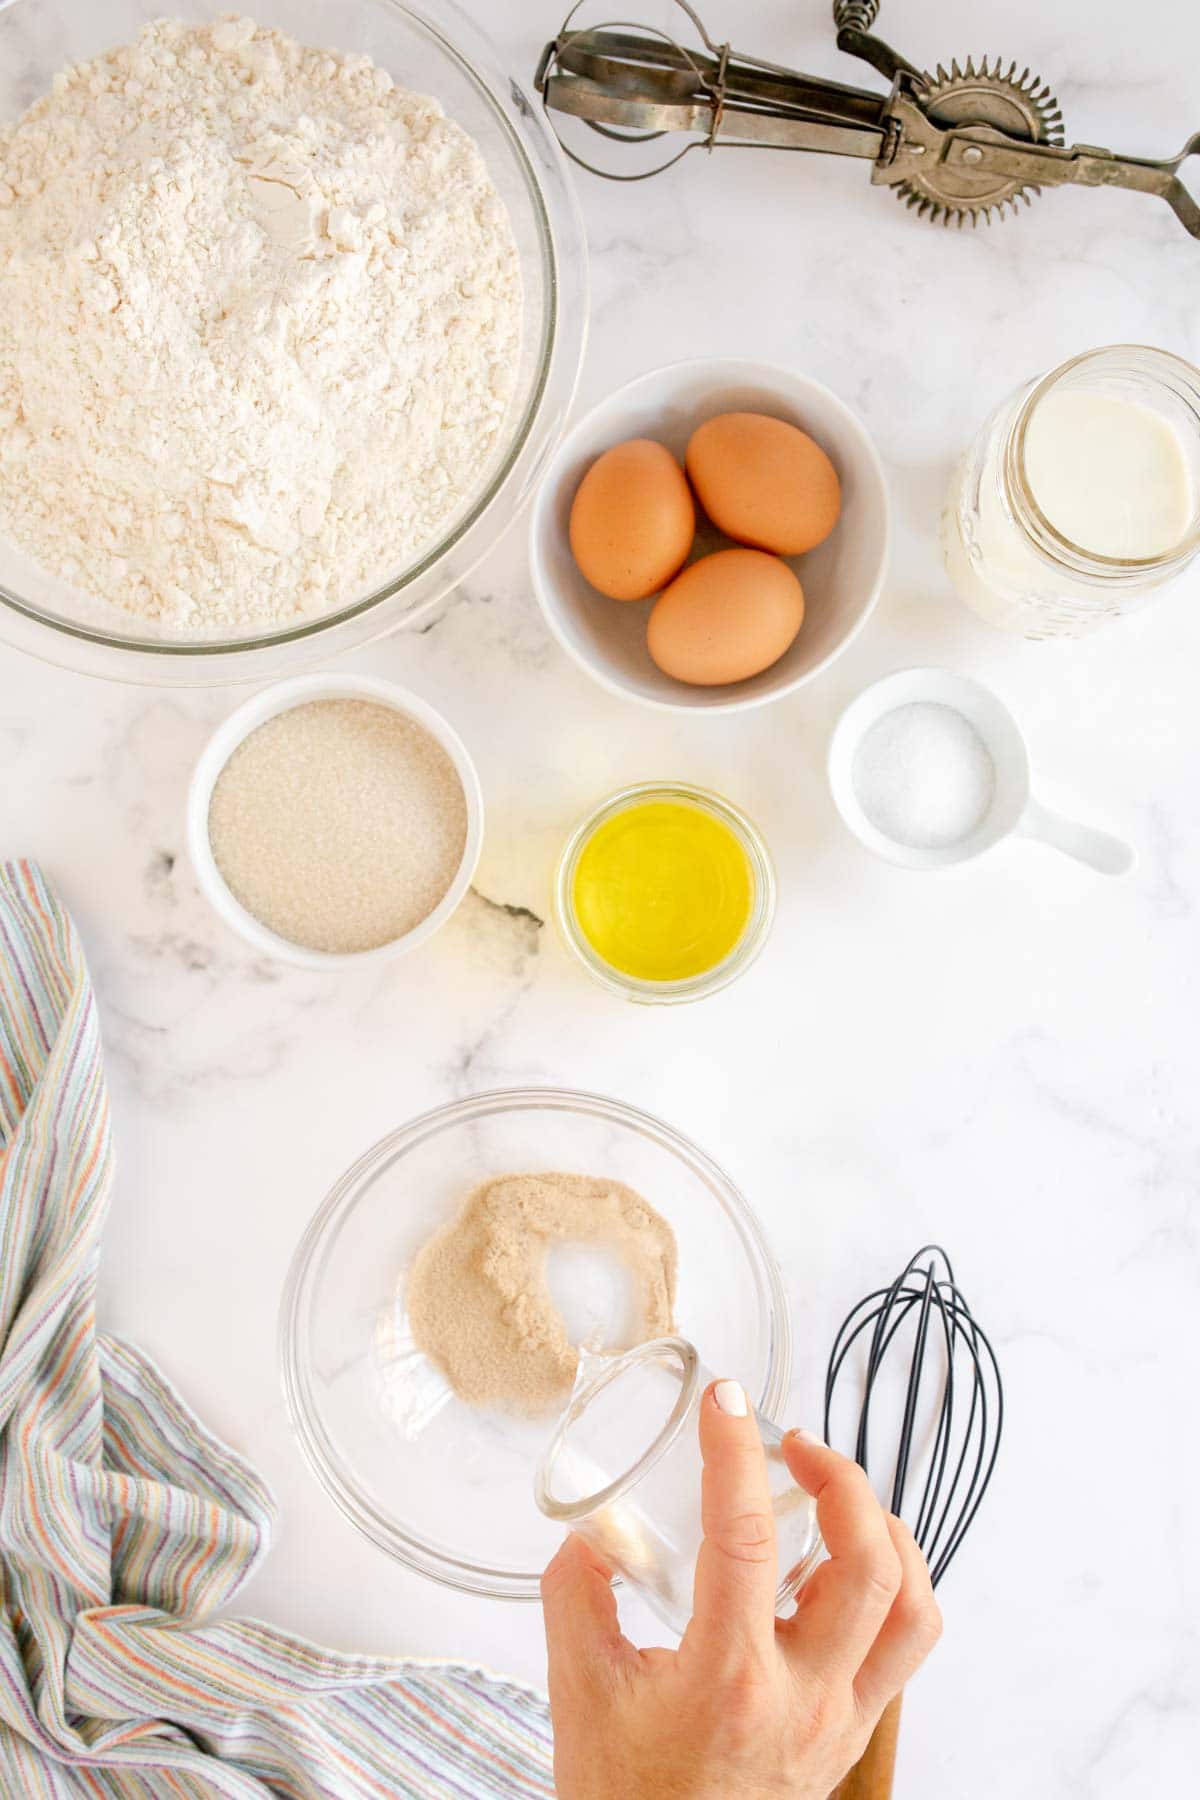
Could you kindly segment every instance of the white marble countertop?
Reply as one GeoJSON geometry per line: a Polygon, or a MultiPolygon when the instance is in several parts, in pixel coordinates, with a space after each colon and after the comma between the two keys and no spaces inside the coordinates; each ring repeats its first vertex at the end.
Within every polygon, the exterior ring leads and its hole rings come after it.
{"type": "MultiPolygon", "coordinates": [[[[163,693],[93,683],[7,653],[0,657],[4,851],[42,858],[82,923],[101,1003],[122,1168],[101,1285],[104,1322],[151,1350],[207,1419],[258,1461],[281,1498],[282,1535],[249,1600],[266,1616],[348,1647],[478,1659],[540,1682],[544,1664],[537,1611],[456,1596],[386,1563],[333,1509],[301,1460],[284,1415],[275,1359],[276,1300],[297,1235],[335,1176],[384,1131],[427,1106],[492,1085],[535,1079],[608,1091],[666,1116],[729,1167],[765,1223],[790,1287],[797,1352],[793,1417],[815,1417],[829,1336],[846,1307],[930,1237],[945,1241],[1002,1357],[1011,1413],[995,1488],[942,1592],[947,1635],[906,1705],[898,1794],[994,1800],[1029,1794],[1124,1800],[1175,1787],[1200,1753],[1200,1538],[1193,1521],[1200,1462],[1192,1435],[1200,1283],[1197,921],[1200,910],[1200,573],[1161,606],[1078,645],[1034,646],[990,632],[953,599],[939,564],[934,525],[952,458],[990,407],[1018,381],[1094,343],[1142,340],[1200,359],[1200,249],[1156,200],[1076,191],[1046,196],[1020,219],[967,236],[916,223],[854,163],[746,155],[690,161],[664,182],[622,190],[580,177],[593,258],[594,315],[581,404],[651,365],[689,355],[747,352],[805,368],[860,410],[885,457],[895,507],[894,561],[879,614],[850,653],[806,692],[752,715],[682,720],[633,709],[591,684],[551,643],[532,598],[518,529],[435,623],[351,659],[413,685],[456,720],[481,762],[489,826],[475,897],[424,955],[344,980],[263,968],[205,907],[183,855],[184,788],[196,753],[233,692],[163,693]],[[713,785],[754,812],[774,848],[781,879],[780,917],[767,954],[738,986],[695,1009],[633,1010],[589,985],[543,920],[555,849],[583,807],[627,780],[673,774],[713,785]],[[1046,799],[1131,837],[1142,857],[1134,876],[1109,882],[1039,848],[1014,844],[938,879],[877,865],[839,827],[821,774],[824,745],[838,708],[877,673],[920,660],[941,662],[994,684],[1025,724],[1046,799]]],[[[885,0],[884,31],[917,62],[996,50],[1032,62],[1059,90],[1070,137],[1161,156],[1199,126],[1200,11],[1183,0],[1141,6],[885,0]]],[[[824,1],[706,0],[711,25],[751,49],[856,82],[858,70],[835,52],[824,1]]],[[[556,21],[555,0],[475,4],[523,74],[556,21]]]]}

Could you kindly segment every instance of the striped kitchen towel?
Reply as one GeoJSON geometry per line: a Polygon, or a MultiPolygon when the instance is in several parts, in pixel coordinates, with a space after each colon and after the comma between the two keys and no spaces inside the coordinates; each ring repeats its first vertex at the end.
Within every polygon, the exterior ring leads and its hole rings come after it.
{"type": "Polygon", "coordinates": [[[550,1724],[541,1698],[472,1669],[333,1654],[259,1622],[214,1620],[266,1554],[273,1517],[271,1498],[256,1472],[206,1430],[158,1372],[134,1348],[96,1333],[94,1299],[100,1234],[113,1180],[113,1158],[95,1002],[73,923],[36,868],[11,862],[0,866],[0,1792],[4,1800],[209,1800],[398,1800],[552,1795],[550,1724]]]}

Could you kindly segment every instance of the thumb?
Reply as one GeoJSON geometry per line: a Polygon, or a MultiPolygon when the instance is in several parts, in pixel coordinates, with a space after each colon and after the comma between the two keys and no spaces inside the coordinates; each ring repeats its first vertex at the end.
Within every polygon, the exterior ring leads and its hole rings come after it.
{"type": "Polygon", "coordinates": [[[569,1535],[541,1577],[541,1590],[548,1652],[550,1693],[564,1680],[576,1688],[596,1683],[629,1646],[620,1629],[616,1600],[611,1583],[611,1571],[579,1535],[569,1535]]]}

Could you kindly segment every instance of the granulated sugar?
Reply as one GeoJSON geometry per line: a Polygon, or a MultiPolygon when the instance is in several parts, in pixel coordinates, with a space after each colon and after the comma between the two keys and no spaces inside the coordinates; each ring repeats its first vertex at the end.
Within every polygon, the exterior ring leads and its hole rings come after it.
{"type": "Polygon", "coordinates": [[[914,848],[944,848],[961,841],[977,828],[992,804],[996,772],[989,751],[973,724],[954,708],[941,703],[917,702],[901,706],[880,718],[865,735],[854,760],[852,778],[858,801],[873,825],[893,841],[914,848]]]}
{"type": "Polygon", "coordinates": [[[449,889],[461,863],[467,835],[467,806],[461,780],[448,754],[423,727],[391,707],[355,698],[309,702],[281,713],[253,731],[232,754],[213,787],[208,818],[210,842],[218,868],[235,898],[260,922],[294,944],[328,954],[371,950],[405,935],[431,913],[449,889]]]}

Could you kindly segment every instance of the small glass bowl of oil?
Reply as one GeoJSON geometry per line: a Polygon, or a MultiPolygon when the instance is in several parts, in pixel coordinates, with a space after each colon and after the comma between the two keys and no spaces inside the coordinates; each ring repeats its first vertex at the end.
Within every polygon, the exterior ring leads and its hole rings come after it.
{"type": "Polygon", "coordinates": [[[702,998],[727,986],[748,967],[762,949],[774,917],[777,884],[769,851],[756,827],[740,810],[715,793],[685,783],[642,783],[610,796],[575,828],[563,850],[555,880],[555,913],[566,944],[594,977],[613,992],[642,1003],[678,1003],[702,998]]]}

